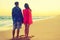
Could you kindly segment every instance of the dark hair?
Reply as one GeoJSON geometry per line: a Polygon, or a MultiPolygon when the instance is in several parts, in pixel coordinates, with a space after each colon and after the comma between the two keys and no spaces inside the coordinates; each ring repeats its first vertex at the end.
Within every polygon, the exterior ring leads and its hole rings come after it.
{"type": "Polygon", "coordinates": [[[27,9],[30,9],[28,3],[25,3],[24,7],[27,9]]]}
{"type": "Polygon", "coordinates": [[[19,3],[20,2],[15,2],[16,7],[19,3]]]}

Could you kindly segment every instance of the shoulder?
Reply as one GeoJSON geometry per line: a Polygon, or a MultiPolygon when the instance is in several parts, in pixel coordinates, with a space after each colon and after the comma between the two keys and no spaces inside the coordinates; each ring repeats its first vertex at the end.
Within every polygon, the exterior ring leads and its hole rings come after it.
{"type": "Polygon", "coordinates": [[[25,10],[26,9],[23,9],[23,13],[25,10]]]}
{"type": "Polygon", "coordinates": [[[28,9],[23,9],[23,11],[28,11],[28,9]]]}
{"type": "Polygon", "coordinates": [[[26,9],[24,10],[31,11],[31,9],[30,9],[26,9]]]}
{"type": "Polygon", "coordinates": [[[12,10],[15,10],[16,8],[17,7],[13,7],[12,10]]]}
{"type": "Polygon", "coordinates": [[[25,9],[22,10],[25,11],[25,9]]]}
{"type": "Polygon", "coordinates": [[[21,11],[21,8],[19,6],[18,9],[19,10],[21,11]]]}
{"type": "Polygon", "coordinates": [[[29,9],[23,9],[23,11],[32,11],[29,9]]]}

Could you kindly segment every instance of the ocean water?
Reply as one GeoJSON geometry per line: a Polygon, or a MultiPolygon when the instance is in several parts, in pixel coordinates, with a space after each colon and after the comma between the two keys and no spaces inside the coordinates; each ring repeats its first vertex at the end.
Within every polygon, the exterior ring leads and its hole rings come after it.
{"type": "MultiPolygon", "coordinates": [[[[10,26],[13,25],[12,19],[11,16],[0,16],[0,27],[10,26]]],[[[33,21],[44,20],[52,17],[49,16],[33,16],[33,21]]]]}

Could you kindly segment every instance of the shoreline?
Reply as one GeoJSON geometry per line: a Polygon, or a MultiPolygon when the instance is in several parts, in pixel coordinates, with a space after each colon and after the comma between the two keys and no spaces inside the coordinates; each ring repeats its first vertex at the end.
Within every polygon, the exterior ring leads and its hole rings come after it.
{"type": "MultiPolygon", "coordinates": [[[[60,40],[60,16],[56,16],[56,17],[50,19],[44,20],[35,21],[31,26],[30,28],[29,35],[30,36],[34,35],[33,36],[35,37],[29,39],[32,40],[60,40]]],[[[1,28],[0,29],[2,29],[2,31],[0,31],[0,40],[7,40],[12,39],[12,26],[10,26],[6,27],[8,26],[1,28]]],[[[20,35],[24,35],[24,25],[22,25],[22,27],[20,31],[20,35]]],[[[24,40],[25,40],[25,39],[24,38],[24,40]]]]}
{"type": "MultiPolygon", "coordinates": [[[[4,31],[9,30],[11,29],[12,31],[13,24],[9,24],[11,25],[7,25],[4,27],[0,27],[0,31],[4,31]],[[3,28],[4,28],[4,29],[3,30],[3,28]]],[[[41,19],[33,20],[33,22],[42,21],[54,18],[56,17],[48,17],[50,18],[41,19]]],[[[23,25],[24,25],[24,24],[23,23],[23,25]]]]}

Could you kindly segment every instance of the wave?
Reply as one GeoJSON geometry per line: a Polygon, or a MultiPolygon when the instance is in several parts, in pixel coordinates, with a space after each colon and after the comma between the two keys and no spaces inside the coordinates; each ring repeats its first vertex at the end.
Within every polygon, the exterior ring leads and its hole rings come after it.
{"type": "MultiPolygon", "coordinates": [[[[0,16],[0,27],[9,26],[11,26],[13,22],[12,21],[12,17],[10,16],[0,16]]],[[[48,18],[52,18],[54,17],[48,16],[40,16],[42,17],[38,16],[34,16],[33,19],[33,21],[41,20],[50,19],[48,18]]]]}

